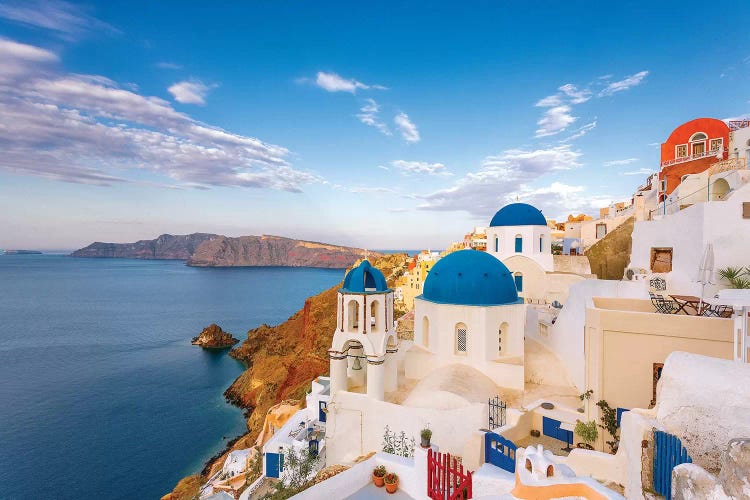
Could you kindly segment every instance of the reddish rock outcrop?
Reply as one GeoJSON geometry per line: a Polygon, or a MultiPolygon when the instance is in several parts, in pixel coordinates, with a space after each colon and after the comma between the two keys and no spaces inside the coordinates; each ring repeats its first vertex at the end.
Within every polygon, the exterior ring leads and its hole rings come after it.
{"type": "Polygon", "coordinates": [[[200,346],[205,349],[223,349],[231,347],[241,341],[232,336],[231,333],[225,332],[216,324],[212,324],[202,330],[199,336],[193,338],[191,344],[200,346]]]}

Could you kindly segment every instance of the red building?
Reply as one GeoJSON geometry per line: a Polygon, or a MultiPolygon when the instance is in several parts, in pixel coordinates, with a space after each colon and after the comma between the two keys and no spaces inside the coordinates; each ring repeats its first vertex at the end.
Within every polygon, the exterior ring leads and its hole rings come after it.
{"type": "Polygon", "coordinates": [[[685,175],[700,173],[709,168],[713,163],[728,158],[729,128],[724,121],[712,118],[698,118],[685,123],[676,128],[661,146],[661,169],[659,175],[659,201],[665,199],[667,195],[671,194],[680,183],[685,175]]]}

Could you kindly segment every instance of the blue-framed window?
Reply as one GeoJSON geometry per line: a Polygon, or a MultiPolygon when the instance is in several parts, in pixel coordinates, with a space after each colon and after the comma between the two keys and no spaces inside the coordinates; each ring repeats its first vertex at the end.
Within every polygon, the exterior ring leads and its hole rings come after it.
{"type": "Polygon", "coordinates": [[[514,275],[514,279],[516,286],[517,290],[519,293],[523,291],[523,277],[521,273],[517,273],[514,275]]]}
{"type": "Polygon", "coordinates": [[[522,253],[523,249],[523,240],[522,236],[518,235],[515,238],[515,252],[518,253],[522,253]]]}

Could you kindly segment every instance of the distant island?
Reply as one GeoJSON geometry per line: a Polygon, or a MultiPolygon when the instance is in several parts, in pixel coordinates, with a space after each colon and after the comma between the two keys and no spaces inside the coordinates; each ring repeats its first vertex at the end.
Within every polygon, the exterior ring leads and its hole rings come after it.
{"type": "MultiPolygon", "coordinates": [[[[188,235],[174,235],[164,234],[153,240],[142,240],[132,243],[113,243],[95,242],[70,254],[73,257],[108,258],[163,259],[184,260],[189,266],[202,267],[245,267],[268,266],[337,268],[347,268],[366,254],[364,249],[355,248],[293,239],[270,235],[231,237],[206,233],[195,233],[188,235]]],[[[369,252],[373,258],[380,257],[381,253],[369,252]]]]}
{"type": "Polygon", "coordinates": [[[35,255],[42,254],[42,252],[41,251],[31,250],[22,250],[18,249],[20,250],[5,250],[3,251],[3,255],[35,255]]]}

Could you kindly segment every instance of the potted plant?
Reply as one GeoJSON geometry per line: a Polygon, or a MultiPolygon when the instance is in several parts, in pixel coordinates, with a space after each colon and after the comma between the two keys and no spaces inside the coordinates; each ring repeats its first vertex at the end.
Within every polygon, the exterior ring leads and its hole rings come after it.
{"type": "Polygon", "coordinates": [[[384,465],[380,465],[375,467],[372,474],[373,482],[377,487],[384,487],[384,478],[386,475],[386,469],[384,465]]]}
{"type": "Polygon", "coordinates": [[[428,428],[424,428],[420,431],[421,443],[421,447],[424,448],[429,448],[431,445],[431,441],[432,431],[428,428]]]}
{"type": "Polygon", "coordinates": [[[593,450],[593,446],[591,444],[598,438],[598,429],[595,421],[585,422],[578,420],[575,426],[575,433],[583,439],[584,443],[578,443],[577,447],[581,448],[593,450]]]}
{"type": "Polygon", "coordinates": [[[398,476],[394,473],[386,474],[384,479],[386,491],[391,494],[395,493],[397,491],[398,487],[399,480],[398,476]]]}

